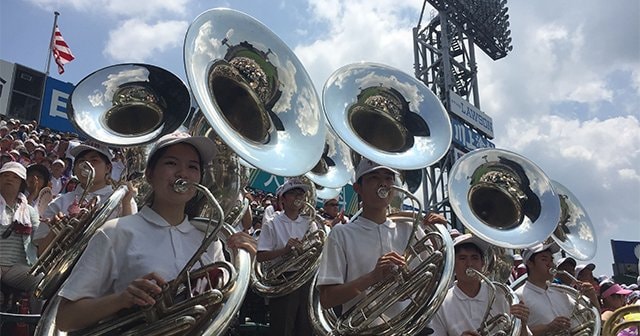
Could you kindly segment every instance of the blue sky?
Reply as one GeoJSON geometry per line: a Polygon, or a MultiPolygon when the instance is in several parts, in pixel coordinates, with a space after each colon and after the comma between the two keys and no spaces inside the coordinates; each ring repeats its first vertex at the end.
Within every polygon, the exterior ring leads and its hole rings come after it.
{"type": "MultiPolygon", "coordinates": [[[[586,208],[597,229],[599,249],[594,261],[597,265],[596,274],[610,274],[612,259],[609,239],[640,241],[640,19],[640,1],[567,0],[561,2],[544,0],[540,1],[510,1],[508,5],[514,50],[505,58],[494,62],[477,51],[482,110],[494,119],[495,145],[523,155],[538,164],[551,178],[560,182],[571,190],[586,208]]],[[[242,11],[260,20],[294,50],[311,76],[318,91],[332,72],[343,65],[359,61],[371,61],[390,65],[409,73],[413,72],[412,28],[417,22],[422,2],[413,0],[386,1],[382,0],[211,1],[193,0],[11,0],[0,3],[0,58],[44,71],[54,11],[60,11],[59,28],[77,59],[65,67],[65,74],[58,76],[53,64],[51,74],[58,79],[74,83],[99,68],[122,62],[146,62],[166,68],[186,81],[182,60],[182,42],[188,25],[198,14],[211,7],[228,7],[242,11]]]]}

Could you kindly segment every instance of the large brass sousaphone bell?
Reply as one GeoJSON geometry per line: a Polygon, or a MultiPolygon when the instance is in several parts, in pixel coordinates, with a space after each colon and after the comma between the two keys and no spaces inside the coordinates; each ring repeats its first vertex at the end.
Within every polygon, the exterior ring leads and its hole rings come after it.
{"type": "Polygon", "coordinates": [[[324,149],[321,158],[313,168],[305,174],[308,178],[323,189],[327,189],[326,192],[319,193],[319,197],[327,196],[331,194],[328,190],[333,190],[341,188],[345,185],[350,182],[355,172],[354,165],[350,156],[351,150],[333,131],[331,127],[327,127],[326,139],[324,149]]]}
{"type": "Polygon", "coordinates": [[[236,153],[250,164],[275,175],[284,176],[298,176],[306,173],[315,166],[323,152],[326,130],[321,113],[320,101],[308,74],[293,52],[273,33],[265,26],[250,16],[230,9],[211,9],[198,16],[188,29],[184,46],[184,55],[187,78],[196,100],[203,113],[220,138],[236,153]]]}
{"type": "Polygon", "coordinates": [[[560,220],[550,237],[554,241],[559,245],[562,250],[573,257],[578,260],[589,260],[594,257],[597,249],[597,243],[595,230],[586,210],[572,192],[559,182],[552,180],[552,184],[559,197],[561,212],[560,220]]]}
{"type": "Polygon", "coordinates": [[[75,88],[70,98],[68,109],[68,117],[77,130],[97,142],[116,147],[138,146],[153,142],[163,135],[175,131],[187,117],[190,111],[191,102],[188,90],[182,81],[176,76],[161,68],[146,64],[118,64],[98,70],[84,78],[75,88]]]}
{"type": "Polygon", "coordinates": [[[467,228],[480,238],[492,244],[506,248],[525,248],[546,240],[556,227],[560,217],[560,202],[558,196],[546,174],[531,161],[517,154],[502,149],[478,149],[466,154],[454,164],[449,173],[448,193],[451,207],[467,228]]]}
{"type": "Polygon", "coordinates": [[[328,121],[335,132],[347,145],[359,154],[373,161],[403,170],[422,169],[440,160],[448,151],[452,136],[451,124],[447,113],[439,99],[422,82],[401,71],[384,65],[371,63],[357,63],[342,67],[333,73],[325,84],[323,92],[323,104],[328,121]]]}

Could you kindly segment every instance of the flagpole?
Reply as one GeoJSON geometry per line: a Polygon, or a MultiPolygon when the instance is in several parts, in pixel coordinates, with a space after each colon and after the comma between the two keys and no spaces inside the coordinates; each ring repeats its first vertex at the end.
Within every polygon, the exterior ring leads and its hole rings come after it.
{"type": "Polygon", "coordinates": [[[48,60],[46,66],[46,70],[45,72],[47,77],[49,75],[50,65],[51,60],[53,51],[53,45],[55,36],[55,28],[57,24],[57,20],[60,13],[56,11],[54,11],[54,21],[49,45],[48,54],[48,60]]]}

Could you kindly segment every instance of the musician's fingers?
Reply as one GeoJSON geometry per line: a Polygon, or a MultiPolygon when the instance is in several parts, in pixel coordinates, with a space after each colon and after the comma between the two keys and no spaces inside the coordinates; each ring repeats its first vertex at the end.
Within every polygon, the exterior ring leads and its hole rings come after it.
{"type": "Polygon", "coordinates": [[[127,287],[127,291],[130,296],[132,303],[142,306],[151,305],[155,304],[155,299],[145,290],[136,285],[135,281],[127,287]]]}
{"type": "Polygon", "coordinates": [[[391,252],[382,256],[379,260],[382,260],[390,262],[396,265],[402,266],[405,265],[405,260],[403,256],[395,252],[391,252]]]}
{"type": "Polygon", "coordinates": [[[147,287],[151,287],[154,291],[158,293],[162,291],[162,289],[160,286],[166,285],[166,281],[156,273],[154,272],[153,272],[143,276],[141,279],[147,280],[143,285],[147,287]]]}

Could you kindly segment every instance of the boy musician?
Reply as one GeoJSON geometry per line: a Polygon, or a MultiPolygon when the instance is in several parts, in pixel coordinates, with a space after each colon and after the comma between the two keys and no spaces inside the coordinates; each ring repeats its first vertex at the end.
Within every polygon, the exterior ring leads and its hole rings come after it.
{"type": "MultiPolygon", "coordinates": [[[[528,275],[527,282],[515,292],[522,301],[526,302],[530,310],[528,325],[534,335],[543,335],[547,333],[553,333],[570,330],[572,322],[569,316],[573,310],[574,302],[566,293],[554,287],[548,285],[554,278],[549,270],[554,267],[553,254],[559,251],[559,247],[555,244],[544,244],[540,243],[524,251],[523,259],[527,268],[528,275]]],[[[592,285],[588,283],[578,283],[578,288],[593,302],[598,302],[592,285]]]]}
{"type": "MultiPolygon", "coordinates": [[[[279,194],[284,211],[276,213],[274,218],[266,222],[262,227],[258,242],[258,249],[256,260],[262,262],[284,257],[294,248],[302,247],[302,239],[308,231],[312,232],[318,229],[316,225],[307,218],[299,215],[304,206],[305,193],[310,188],[299,179],[293,178],[283,184],[279,194]]],[[[312,330],[307,306],[309,289],[310,284],[306,284],[289,294],[269,300],[270,322],[270,330],[272,335],[312,335],[312,330]]],[[[297,270],[290,269],[291,273],[297,270]]]]}
{"type": "MultiPolygon", "coordinates": [[[[334,226],[326,240],[318,271],[317,286],[319,290],[321,306],[326,309],[342,305],[342,311],[346,311],[360,300],[366,293],[368,288],[385,279],[397,267],[406,265],[402,254],[412,232],[412,226],[398,224],[387,218],[387,211],[393,192],[382,198],[378,193],[379,188],[390,188],[394,183],[398,171],[363,158],[356,170],[356,182],[353,186],[354,190],[359,196],[362,202],[362,214],[347,224],[334,226]]],[[[405,306],[403,301],[391,307],[387,312],[387,317],[393,317],[405,306]]]]}
{"type": "MultiPolygon", "coordinates": [[[[479,336],[477,329],[481,327],[490,296],[490,286],[475,275],[469,275],[465,272],[469,267],[481,272],[485,264],[484,258],[487,252],[488,244],[477,237],[470,234],[463,234],[454,239],[455,256],[454,271],[456,281],[453,287],[449,289],[442,304],[431,321],[430,326],[434,331],[434,335],[465,336],[479,336]]],[[[529,335],[526,325],[529,313],[528,308],[522,303],[515,304],[510,306],[503,295],[497,294],[491,308],[491,316],[506,313],[520,319],[522,323],[520,335],[529,335]]]]}

